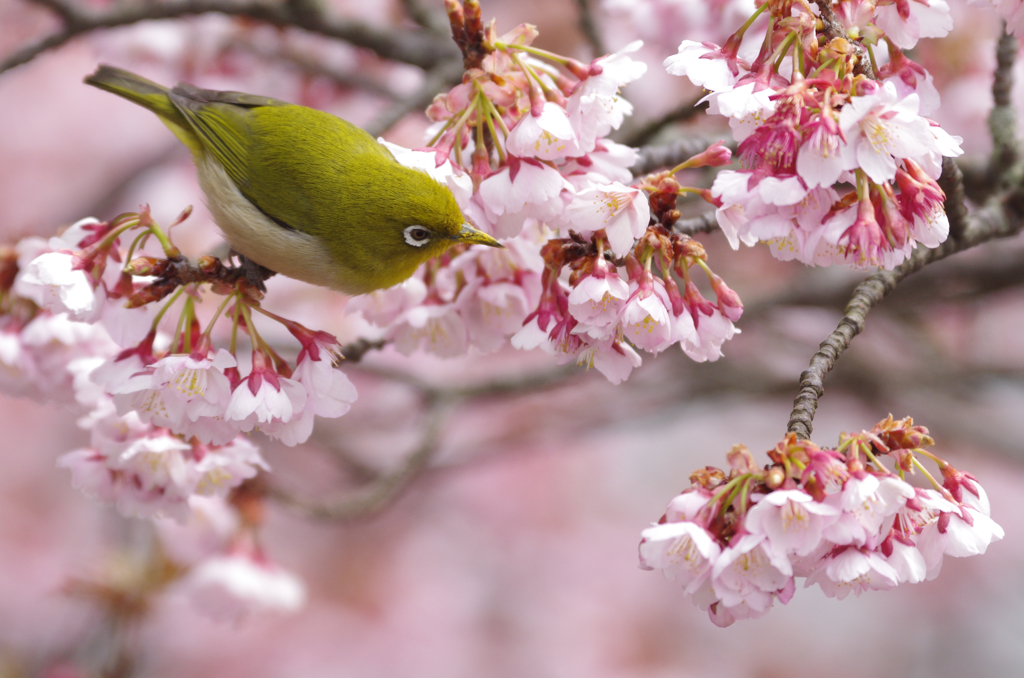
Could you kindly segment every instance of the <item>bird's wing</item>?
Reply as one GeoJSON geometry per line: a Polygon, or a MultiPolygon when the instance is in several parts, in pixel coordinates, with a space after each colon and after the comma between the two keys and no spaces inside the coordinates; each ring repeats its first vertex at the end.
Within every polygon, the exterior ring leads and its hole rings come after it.
{"type": "Polygon", "coordinates": [[[205,90],[181,83],[170,91],[169,98],[187,120],[205,147],[224,168],[231,179],[244,193],[248,175],[247,161],[252,135],[248,121],[249,109],[261,106],[285,105],[277,100],[240,93],[205,90]]]}

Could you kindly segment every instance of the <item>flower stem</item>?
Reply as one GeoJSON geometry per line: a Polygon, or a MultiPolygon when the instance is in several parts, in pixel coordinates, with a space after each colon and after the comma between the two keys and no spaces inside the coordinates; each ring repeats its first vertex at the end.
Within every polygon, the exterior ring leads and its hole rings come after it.
{"type": "Polygon", "coordinates": [[[184,291],[184,287],[179,287],[164,304],[153,319],[151,326],[151,330],[156,330],[163,317],[172,305],[176,302],[178,298],[184,291]]]}

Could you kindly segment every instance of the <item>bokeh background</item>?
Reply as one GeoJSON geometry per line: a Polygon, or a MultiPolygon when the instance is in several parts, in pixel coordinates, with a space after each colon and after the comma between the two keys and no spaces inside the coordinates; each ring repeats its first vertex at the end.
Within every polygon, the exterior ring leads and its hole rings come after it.
{"type": "MultiPolygon", "coordinates": [[[[74,676],[117,642],[132,648],[131,676],[535,678],[705,676],[728,677],[1012,676],[1024,666],[1024,512],[1016,504],[1024,484],[1024,249],[1020,240],[994,243],[939,263],[909,279],[868,318],[867,328],[828,378],[813,437],[820,444],[834,444],[840,431],[868,428],[891,412],[930,427],[942,456],[978,477],[1007,536],[978,559],[948,559],[938,580],[837,602],[810,588],[762,619],[719,630],[661,575],[637,570],[638,532],[659,516],[696,467],[722,464],[730,445],[743,441],[760,458],[784,433],[799,373],[838,319],[859,274],[776,262],[761,247],[733,253],[719,234],[700,237],[716,269],[743,298],[748,309],[722,362],[696,365],[675,350],[646,362],[620,387],[581,369],[547,387],[472,399],[448,414],[437,460],[380,515],[356,522],[311,520],[293,506],[270,501],[263,543],[274,559],[306,581],[309,599],[302,611],[225,625],[200,616],[173,588],[151,601],[136,625],[110,629],[95,604],[67,594],[69,580],[127,576],[154,543],[151,522],[128,519],[79,495],[55,459],[88,441],[69,411],[0,394],[0,676],[74,676]]],[[[147,202],[163,224],[191,203],[194,215],[175,231],[177,243],[193,258],[218,247],[219,239],[202,201],[188,154],[150,113],[80,83],[99,61],[125,67],[157,80],[261,93],[328,110],[358,124],[370,124],[423,82],[422,70],[388,63],[339,41],[214,15],[95,32],[0,75],[0,240],[47,234],[85,216],[108,218],[147,202]]],[[[376,471],[391,469],[416,445],[423,410],[415,388],[384,373],[411,374],[441,387],[556,370],[547,356],[508,351],[456,360],[376,352],[346,369],[361,393],[351,413],[318,429],[310,443],[292,450],[264,443],[275,487],[308,503],[344,498],[376,471]]],[[[684,0],[590,2],[601,37],[611,50],[642,36],[649,73],[624,94],[636,105],[634,129],[698,94],[659,66],[682,38],[722,40],[729,32],[715,18],[735,16],[733,4],[715,3],[702,24],[684,0]]],[[[955,32],[946,40],[923,41],[915,57],[931,70],[944,97],[938,120],[964,139],[969,161],[984,159],[997,18],[957,2],[955,32]]],[[[526,20],[540,29],[539,46],[583,59],[591,58],[575,0],[482,0],[502,31],[526,20]]],[[[365,328],[346,313],[344,296],[273,278],[266,305],[350,340],[365,328]]],[[[0,0],[0,58],[57,28],[56,15],[26,0],[0,0]]],[[[415,30],[401,2],[329,0],[329,11],[395,30],[415,30]]],[[[413,147],[422,145],[426,118],[414,112],[386,132],[389,140],[413,147]]],[[[647,142],[663,142],[694,128],[721,133],[701,117],[688,127],[669,126],[647,142]]]]}

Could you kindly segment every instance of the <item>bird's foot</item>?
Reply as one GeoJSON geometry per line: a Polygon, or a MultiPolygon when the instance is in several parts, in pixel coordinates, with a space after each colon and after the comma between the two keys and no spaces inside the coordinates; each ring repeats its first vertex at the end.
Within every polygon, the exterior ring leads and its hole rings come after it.
{"type": "Polygon", "coordinates": [[[265,281],[276,274],[276,272],[259,264],[252,260],[236,252],[231,253],[237,257],[240,263],[239,267],[243,273],[246,281],[253,287],[262,293],[266,292],[265,281]]]}

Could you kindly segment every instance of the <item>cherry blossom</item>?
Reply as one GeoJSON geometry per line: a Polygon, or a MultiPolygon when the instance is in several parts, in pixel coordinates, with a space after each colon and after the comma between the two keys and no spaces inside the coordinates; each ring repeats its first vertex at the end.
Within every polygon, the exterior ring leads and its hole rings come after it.
{"type": "Polygon", "coordinates": [[[301,581],[288,571],[264,558],[243,553],[237,553],[208,559],[195,566],[180,583],[180,590],[201,612],[218,621],[237,623],[251,614],[270,612],[293,612],[302,607],[306,598],[305,588],[301,581]]]}

